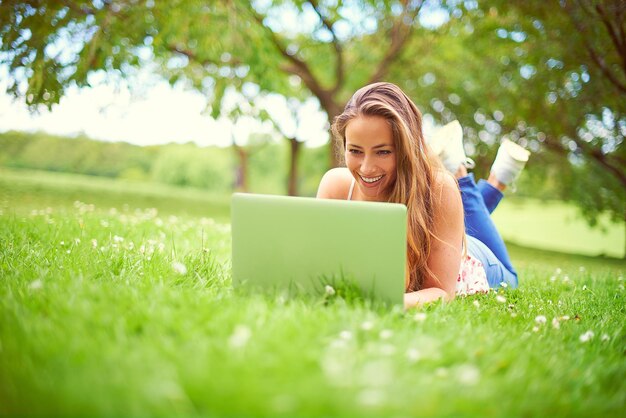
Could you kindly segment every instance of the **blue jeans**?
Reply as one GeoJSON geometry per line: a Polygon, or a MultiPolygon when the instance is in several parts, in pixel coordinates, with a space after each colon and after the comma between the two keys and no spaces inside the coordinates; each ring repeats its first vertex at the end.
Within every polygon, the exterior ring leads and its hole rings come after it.
{"type": "Polygon", "coordinates": [[[515,289],[518,285],[517,273],[512,265],[504,242],[490,216],[490,215],[503,197],[503,193],[483,179],[476,184],[472,172],[468,176],[458,179],[465,215],[465,226],[467,237],[467,250],[469,254],[481,261],[485,269],[490,288],[498,288],[503,282],[515,289]]]}

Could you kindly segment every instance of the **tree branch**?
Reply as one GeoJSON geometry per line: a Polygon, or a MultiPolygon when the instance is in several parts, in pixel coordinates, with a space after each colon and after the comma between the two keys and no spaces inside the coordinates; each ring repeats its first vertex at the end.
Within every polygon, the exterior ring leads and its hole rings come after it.
{"type": "MultiPolygon", "coordinates": [[[[608,159],[606,155],[602,153],[600,149],[592,149],[594,150],[588,151],[588,155],[592,157],[595,161],[612,173],[620,182],[623,188],[626,189],[626,175],[620,167],[624,166],[614,166],[608,159]]],[[[581,141],[575,137],[574,141],[579,145],[581,141]]]]}
{"type": "Polygon", "coordinates": [[[622,61],[622,67],[626,76],[626,43],[624,39],[620,39],[617,30],[613,25],[604,7],[600,4],[596,5],[596,10],[600,16],[601,19],[622,61]]]}
{"type": "MultiPolygon", "coordinates": [[[[577,19],[573,10],[569,3],[565,2],[563,6],[569,16],[571,21],[577,30],[583,34],[582,38],[586,49],[592,60],[609,81],[617,87],[622,93],[626,93],[626,85],[617,78],[606,64],[604,59],[595,49],[589,40],[588,32],[585,26],[577,19]]],[[[579,0],[576,2],[583,11],[593,17],[593,11],[588,8],[579,0]]]]}
{"type": "MultiPolygon", "coordinates": [[[[620,183],[625,190],[626,188],[626,174],[622,168],[623,167],[618,161],[617,166],[611,163],[607,157],[607,155],[602,153],[600,149],[591,147],[575,135],[568,135],[567,137],[576,143],[577,147],[581,149],[584,155],[588,156],[593,161],[611,173],[620,183]]],[[[556,138],[552,137],[552,141],[549,136],[544,143],[549,149],[556,152],[561,155],[565,156],[569,153],[569,149],[565,148],[556,138]]]]}
{"type": "Polygon", "coordinates": [[[344,82],[345,73],[344,72],[344,67],[343,48],[341,43],[337,36],[337,35],[333,28],[334,22],[329,22],[327,18],[322,14],[317,0],[309,0],[309,2],[320,19],[324,27],[326,27],[332,35],[333,39],[332,43],[335,50],[336,59],[335,70],[335,74],[336,80],[334,85],[330,92],[333,95],[340,89],[344,82]]]}
{"type": "Polygon", "coordinates": [[[622,83],[610,70],[607,66],[604,60],[595,50],[586,39],[585,44],[586,48],[590,55],[592,59],[600,69],[605,76],[623,93],[626,93],[626,84],[622,83]]]}
{"type": "Polygon", "coordinates": [[[422,3],[411,12],[408,11],[408,0],[402,0],[403,12],[399,17],[395,19],[393,26],[391,29],[391,44],[387,52],[379,64],[374,74],[370,77],[369,84],[380,81],[385,77],[391,64],[396,60],[410,36],[412,29],[412,24],[408,25],[405,23],[405,19],[409,18],[412,22],[416,17],[421,7],[422,3]]]}
{"type": "Polygon", "coordinates": [[[97,10],[90,8],[83,4],[79,5],[75,4],[77,2],[64,0],[63,3],[65,6],[71,9],[76,12],[84,15],[87,16],[96,14],[97,10]]]}
{"type": "MultiPolygon", "coordinates": [[[[590,17],[594,17],[594,13],[593,8],[592,8],[582,0],[576,0],[576,2],[581,9],[590,17]]],[[[572,9],[567,6],[567,2],[565,2],[565,8],[570,10],[572,9]]]]}
{"type": "Polygon", "coordinates": [[[229,62],[220,62],[206,58],[200,59],[193,51],[186,49],[174,44],[168,44],[167,49],[175,53],[182,55],[186,57],[190,60],[204,67],[208,65],[214,65],[218,66],[223,65],[236,66],[243,64],[240,60],[232,58],[229,62]]]}
{"type": "Polygon", "coordinates": [[[336,106],[332,98],[332,92],[322,87],[306,63],[293,54],[288,53],[285,46],[281,43],[276,34],[268,26],[263,23],[263,17],[250,5],[248,10],[251,14],[254,20],[268,35],[271,42],[280,55],[287,60],[290,64],[281,65],[280,69],[284,72],[291,74],[298,75],[313,94],[319,99],[322,106],[327,112],[331,118],[336,112],[336,106]]]}

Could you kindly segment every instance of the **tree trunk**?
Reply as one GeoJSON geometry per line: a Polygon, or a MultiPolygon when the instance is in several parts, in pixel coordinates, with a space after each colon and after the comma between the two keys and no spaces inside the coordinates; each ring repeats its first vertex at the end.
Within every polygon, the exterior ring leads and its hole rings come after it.
{"type": "MultiPolygon", "coordinates": [[[[329,100],[322,104],[323,109],[327,112],[328,118],[329,128],[331,127],[335,117],[341,114],[343,110],[344,106],[339,104],[334,101],[329,100]]],[[[339,156],[338,156],[336,151],[335,140],[332,135],[332,131],[329,131],[330,140],[329,143],[329,168],[333,168],[337,167],[341,165],[339,156]]]]}
{"type": "Polygon", "coordinates": [[[233,148],[237,156],[238,164],[236,169],[235,182],[235,190],[239,192],[248,192],[248,153],[246,149],[238,145],[233,142],[233,148]]]}
{"type": "Polygon", "coordinates": [[[289,196],[298,196],[298,170],[299,156],[301,148],[302,143],[295,138],[287,138],[290,144],[290,166],[288,180],[288,188],[287,186],[289,196]]]}

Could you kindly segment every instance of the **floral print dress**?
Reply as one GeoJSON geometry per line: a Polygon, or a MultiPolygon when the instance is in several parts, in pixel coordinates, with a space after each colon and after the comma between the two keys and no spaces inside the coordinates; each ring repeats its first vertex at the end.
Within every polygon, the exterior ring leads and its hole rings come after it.
{"type": "Polygon", "coordinates": [[[483,264],[477,259],[468,254],[464,258],[461,263],[460,269],[456,284],[456,296],[465,296],[480,293],[487,293],[490,289],[483,264]]]}

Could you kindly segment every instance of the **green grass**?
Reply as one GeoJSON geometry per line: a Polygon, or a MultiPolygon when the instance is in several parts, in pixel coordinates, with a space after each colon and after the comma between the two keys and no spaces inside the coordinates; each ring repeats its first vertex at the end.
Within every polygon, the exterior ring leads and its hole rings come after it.
{"type": "Polygon", "coordinates": [[[118,180],[75,174],[8,169],[0,167],[0,205],[8,207],[27,207],[40,209],[49,207],[62,208],[71,207],[75,201],[85,202],[96,205],[101,209],[116,208],[122,209],[126,206],[131,205],[136,208],[156,208],[162,214],[202,216],[209,214],[216,219],[227,222],[230,215],[230,196],[216,195],[200,189],[175,187],[156,183],[118,180]]]}
{"type": "Polygon", "coordinates": [[[622,416],[626,411],[625,313],[624,260],[578,256],[511,246],[511,255],[521,275],[521,288],[461,299],[416,310],[391,309],[366,300],[315,295],[306,296],[262,295],[232,289],[230,275],[230,231],[222,197],[204,197],[200,191],[168,190],[148,185],[140,188],[118,183],[97,184],[89,179],[49,176],[44,182],[33,172],[29,178],[0,179],[0,415],[67,416],[208,416],[322,417],[503,416],[622,416]],[[590,330],[594,335],[586,342],[580,340],[590,330]]]}
{"type": "Polygon", "coordinates": [[[531,199],[510,199],[505,198],[493,214],[493,218],[505,240],[529,247],[595,256],[602,255],[613,257],[624,257],[626,253],[625,236],[625,225],[612,223],[605,217],[599,218],[599,226],[592,229],[588,226],[574,206],[558,201],[543,201],[531,199]]]}

